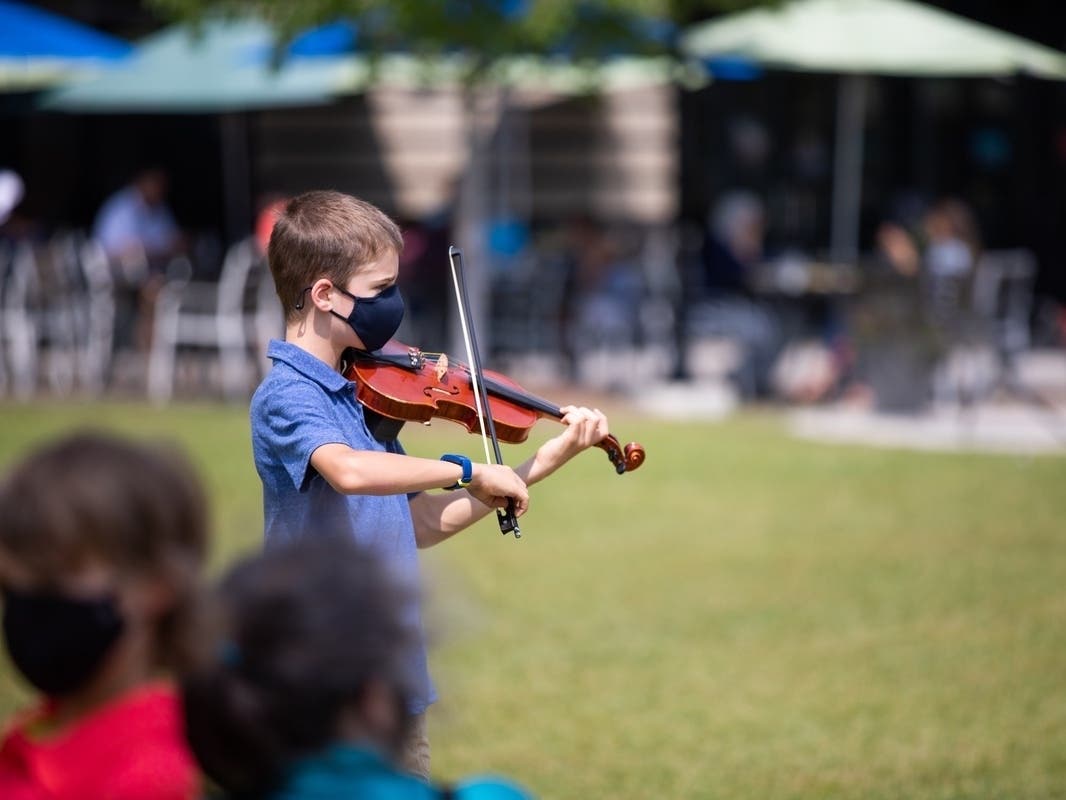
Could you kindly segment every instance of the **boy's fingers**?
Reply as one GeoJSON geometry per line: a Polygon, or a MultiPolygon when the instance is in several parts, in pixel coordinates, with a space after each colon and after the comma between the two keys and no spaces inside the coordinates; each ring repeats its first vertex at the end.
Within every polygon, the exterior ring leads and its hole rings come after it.
{"type": "Polygon", "coordinates": [[[599,437],[597,441],[601,440],[609,434],[609,424],[606,415],[598,409],[594,409],[594,413],[596,416],[596,430],[599,437]]]}
{"type": "Polygon", "coordinates": [[[528,508],[528,497],[521,497],[493,496],[489,504],[492,509],[505,509],[513,502],[516,515],[520,516],[525,513],[528,508]]]}
{"type": "Polygon", "coordinates": [[[579,445],[584,448],[592,446],[603,440],[609,432],[606,416],[600,410],[581,407],[571,407],[570,411],[565,415],[562,421],[570,428],[579,445]]]}
{"type": "Polygon", "coordinates": [[[591,417],[593,413],[590,409],[582,407],[575,407],[571,406],[566,408],[564,415],[561,421],[567,425],[574,425],[591,417]]]}

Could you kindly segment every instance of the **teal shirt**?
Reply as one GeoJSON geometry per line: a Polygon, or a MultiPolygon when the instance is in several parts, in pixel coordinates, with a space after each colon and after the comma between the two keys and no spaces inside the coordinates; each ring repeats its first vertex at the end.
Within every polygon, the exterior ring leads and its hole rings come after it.
{"type": "Polygon", "coordinates": [[[336,745],[316,756],[303,760],[294,767],[282,790],[271,796],[270,800],[341,800],[345,798],[358,798],[362,800],[503,800],[532,800],[532,795],[512,783],[500,778],[476,778],[463,781],[452,790],[431,785],[420,779],[397,770],[373,751],[352,746],[336,745]]]}

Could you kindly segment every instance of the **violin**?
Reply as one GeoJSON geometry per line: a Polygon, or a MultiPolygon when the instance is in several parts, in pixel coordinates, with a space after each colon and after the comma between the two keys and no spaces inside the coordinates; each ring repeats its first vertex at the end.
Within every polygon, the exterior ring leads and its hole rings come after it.
{"type": "MultiPolygon", "coordinates": [[[[368,426],[377,439],[394,439],[403,425],[407,421],[428,423],[434,418],[452,420],[476,434],[480,426],[477,403],[469,366],[450,360],[446,354],[426,352],[393,340],[378,351],[368,352],[351,349],[345,355],[344,377],[357,383],[356,396],[368,413],[368,426]]],[[[499,441],[515,444],[525,442],[532,427],[541,418],[561,419],[563,414],[558,406],[526,391],[511,379],[497,372],[483,370],[483,383],[488,399],[486,404],[499,441]]],[[[639,468],[645,459],[645,450],[639,443],[631,442],[623,446],[615,436],[609,434],[597,446],[605,451],[616,472],[622,474],[639,468]]]]}

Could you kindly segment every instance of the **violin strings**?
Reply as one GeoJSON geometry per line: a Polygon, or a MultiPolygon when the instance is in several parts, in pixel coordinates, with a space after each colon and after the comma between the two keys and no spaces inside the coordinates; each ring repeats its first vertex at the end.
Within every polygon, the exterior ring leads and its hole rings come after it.
{"type": "MultiPolygon", "coordinates": [[[[561,418],[562,414],[555,404],[523,390],[516,392],[510,388],[497,382],[490,378],[485,378],[485,385],[486,391],[504,399],[521,404],[528,404],[532,409],[556,418],[561,418]]],[[[435,363],[443,356],[449,359],[449,366],[457,369],[465,374],[475,392],[475,399],[477,403],[477,388],[470,367],[462,362],[451,360],[446,353],[438,352],[421,351],[423,356],[427,357],[435,363]]]]}

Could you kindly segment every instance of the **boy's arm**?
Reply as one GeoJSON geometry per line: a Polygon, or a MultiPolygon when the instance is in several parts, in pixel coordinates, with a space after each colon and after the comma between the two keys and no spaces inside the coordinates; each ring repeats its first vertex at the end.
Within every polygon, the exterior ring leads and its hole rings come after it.
{"type": "MultiPolygon", "coordinates": [[[[347,494],[386,495],[411,493],[453,485],[462,477],[462,468],[453,463],[392,453],[356,450],[340,442],[318,446],[311,455],[310,464],[336,491],[347,494]]],[[[473,467],[471,482],[466,491],[487,509],[507,506],[509,499],[514,499],[517,513],[523,514],[528,506],[528,491],[514,470],[506,466],[478,464],[473,467]]]]}
{"type": "MultiPolygon", "coordinates": [[[[562,433],[544,443],[531,458],[515,469],[515,473],[529,486],[547,477],[580,452],[602,441],[609,431],[607,418],[599,410],[569,406],[561,409],[564,414],[562,421],[566,427],[562,433]]],[[[487,506],[465,490],[442,494],[420,494],[410,499],[410,504],[418,548],[425,548],[438,544],[489,514],[493,508],[506,506],[487,506]]]]}

